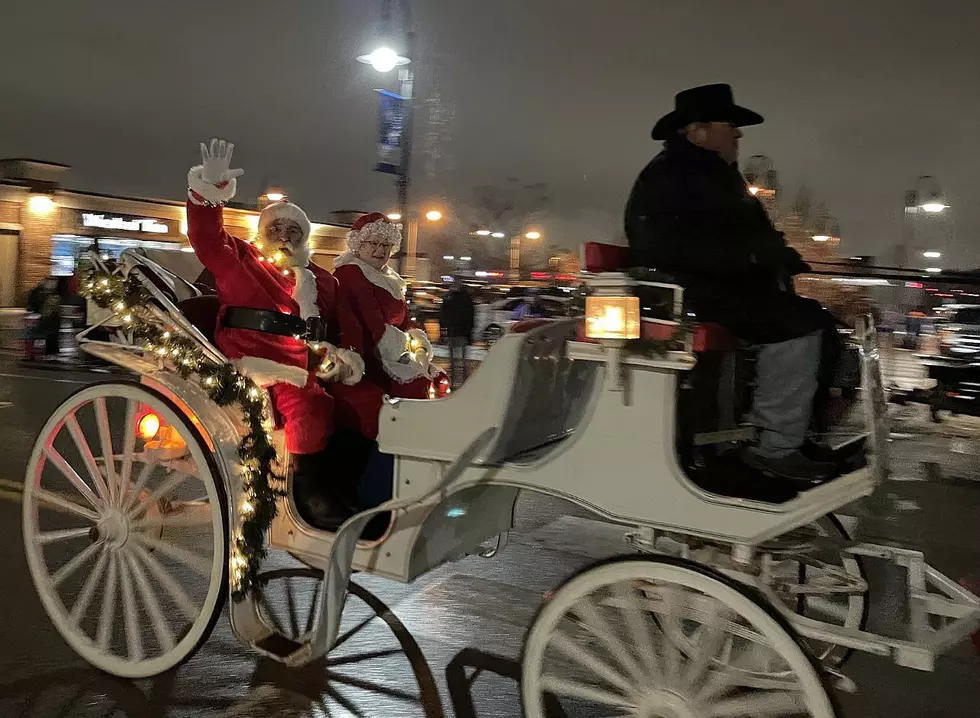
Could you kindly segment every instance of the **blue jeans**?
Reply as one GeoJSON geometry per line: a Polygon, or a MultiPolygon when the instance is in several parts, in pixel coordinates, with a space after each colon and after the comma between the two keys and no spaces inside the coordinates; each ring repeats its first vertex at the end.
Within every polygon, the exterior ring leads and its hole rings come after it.
{"type": "Polygon", "coordinates": [[[816,389],[821,347],[821,332],[815,332],[802,337],[782,342],[758,346],[756,384],[750,420],[759,430],[759,446],[754,451],[765,458],[780,458],[799,450],[804,442],[809,425],[816,389]]]}

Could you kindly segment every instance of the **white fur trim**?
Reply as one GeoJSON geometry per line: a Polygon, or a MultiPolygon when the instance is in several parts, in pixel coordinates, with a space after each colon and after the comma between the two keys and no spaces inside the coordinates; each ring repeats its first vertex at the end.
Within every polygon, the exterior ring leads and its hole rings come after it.
{"type": "Polygon", "coordinates": [[[339,348],[336,351],[337,358],[346,366],[348,370],[347,374],[343,380],[344,384],[351,386],[356,384],[360,381],[364,374],[365,366],[363,358],[356,351],[339,348]]]}
{"type": "Polygon", "coordinates": [[[280,201],[269,204],[259,215],[258,232],[260,237],[268,225],[276,219],[287,219],[296,222],[303,232],[303,245],[307,245],[311,234],[311,223],[305,212],[298,206],[289,202],[280,201]]]}
{"type": "Polygon", "coordinates": [[[362,242],[371,238],[375,238],[382,242],[389,244],[391,248],[391,254],[397,253],[401,244],[401,231],[395,224],[380,220],[364,225],[360,230],[349,230],[346,240],[348,248],[353,252],[357,252],[362,242]]]}
{"type": "Polygon", "coordinates": [[[295,275],[295,285],[293,289],[292,296],[299,306],[301,319],[306,319],[319,316],[319,310],[317,304],[317,290],[316,279],[312,271],[305,267],[294,267],[293,271],[295,275]]]}
{"type": "Polygon", "coordinates": [[[426,375],[428,370],[428,360],[420,361],[408,352],[408,334],[391,325],[387,325],[383,336],[377,347],[379,357],[387,374],[400,383],[407,383],[426,375]]]}
{"type": "Polygon", "coordinates": [[[354,265],[360,268],[362,273],[369,282],[387,291],[396,299],[404,302],[407,291],[407,286],[405,280],[387,265],[383,270],[378,270],[357,257],[353,252],[349,251],[342,254],[335,260],[334,267],[349,265],[354,265]]]}
{"type": "Polygon", "coordinates": [[[432,346],[426,334],[422,329],[416,328],[409,328],[408,333],[409,337],[416,340],[419,343],[427,358],[431,361],[434,355],[432,346]]]}
{"type": "Polygon", "coordinates": [[[285,383],[302,388],[306,386],[309,378],[309,370],[300,367],[284,364],[260,357],[243,357],[232,362],[237,369],[263,389],[275,384],[285,383]]]}
{"type": "Polygon", "coordinates": [[[219,187],[203,179],[203,166],[199,165],[191,168],[188,173],[188,188],[212,204],[222,204],[228,202],[235,196],[237,188],[236,179],[232,179],[223,187],[219,187]]]}

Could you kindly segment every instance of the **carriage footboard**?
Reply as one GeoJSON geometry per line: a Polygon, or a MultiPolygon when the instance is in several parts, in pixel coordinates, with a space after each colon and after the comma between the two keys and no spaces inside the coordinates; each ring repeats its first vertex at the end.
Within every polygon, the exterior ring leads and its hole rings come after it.
{"type": "Polygon", "coordinates": [[[899,602],[888,614],[905,617],[904,625],[890,627],[889,636],[831,625],[784,610],[784,614],[804,637],[891,658],[900,666],[923,671],[933,671],[937,657],[953,646],[967,639],[980,628],[980,598],[927,564],[922,552],[875,544],[859,543],[842,548],[842,553],[862,559],[878,579],[879,574],[887,581],[880,599],[899,602]],[[901,580],[904,584],[903,590],[893,590],[892,580],[901,580]]]}

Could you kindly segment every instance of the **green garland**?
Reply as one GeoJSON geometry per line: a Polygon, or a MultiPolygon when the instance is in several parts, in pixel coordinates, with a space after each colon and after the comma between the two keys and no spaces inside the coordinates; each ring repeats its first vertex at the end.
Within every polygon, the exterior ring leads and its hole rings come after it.
{"type": "Polygon", "coordinates": [[[693,329],[689,324],[683,323],[678,325],[673,333],[669,338],[656,340],[648,339],[638,339],[626,341],[623,347],[624,353],[628,355],[642,356],[648,358],[663,358],[671,351],[683,350],[686,338],[693,329]]]}
{"type": "Polygon", "coordinates": [[[101,308],[110,309],[130,334],[134,344],[164,360],[185,380],[196,374],[202,388],[213,402],[223,407],[237,404],[242,411],[247,433],[237,448],[242,468],[242,487],[245,498],[239,508],[239,530],[235,533],[230,560],[230,570],[233,600],[241,600],[259,586],[258,576],[262,561],[266,555],[266,535],[277,512],[278,498],[284,495],[284,480],[274,471],[278,458],[270,433],[271,421],[266,410],[263,392],[231,364],[216,362],[206,355],[197,342],[183,335],[174,327],[162,327],[146,306],[152,299],[137,277],[132,275],[124,279],[115,273],[116,263],[106,262],[108,271],[100,269],[90,262],[82,262],[80,266],[82,294],[101,308]]]}

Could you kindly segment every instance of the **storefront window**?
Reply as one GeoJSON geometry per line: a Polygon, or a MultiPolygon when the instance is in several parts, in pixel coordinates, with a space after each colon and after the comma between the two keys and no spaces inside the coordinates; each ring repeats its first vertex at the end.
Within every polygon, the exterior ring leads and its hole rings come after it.
{"type": "Polygon", "coordinates": [[[118,258],[123,250],[133,248],[152,249],[170,251],[181,251],[181,245],[175,242],[167,242],[140,240],[125,238],[86,237],[71,235],[55,235],[52,239],[52,276],[69,276],[73,274],[79,257],[84,254],[96,241],[100,252],[104,258],[118,258]]]}

